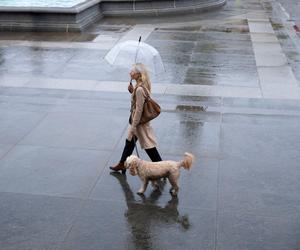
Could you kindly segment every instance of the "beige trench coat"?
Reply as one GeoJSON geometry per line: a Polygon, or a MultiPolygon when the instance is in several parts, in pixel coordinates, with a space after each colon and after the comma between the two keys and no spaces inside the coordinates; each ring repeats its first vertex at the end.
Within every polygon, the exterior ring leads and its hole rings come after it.
{"type": "Polygon", "coordinates": [[[152,128],[150,124],[150,122],[143,124],[139,124],[143,110],[144,103],[146,98],[146,94],[143,88],[141,87],[137,87],[137,88],[134,96],[134,92],[132,93],[131,98],[131,118],[132,124],[129,128],[127,140],[131,140],[131,129],[133,129],[134,130],[142,149],[147,149],[155,147],[157,145],[155,136],[152,128]]]}

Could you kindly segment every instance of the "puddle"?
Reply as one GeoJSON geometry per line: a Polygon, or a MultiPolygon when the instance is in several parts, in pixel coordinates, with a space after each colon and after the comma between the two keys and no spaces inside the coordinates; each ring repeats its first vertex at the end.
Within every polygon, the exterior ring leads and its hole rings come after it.
{"type": "Polygon", "coordinates": [[[211,27],[211,26],[204,27],[200,30],[207,32],[213,31],[216,32],[234,33],[249,33],[249,29],[248,25],[244,24],[240,25],[236,25],[226,26],[215,26],[211,27]]]}
{"type": "Polygon", "coordinates": [[[278,23],[276,23],[271,20],[271,24],[274,30],[279,30],[284,28],[284,26],[282,24],[278,23]]]}
{"type": "Polygon", "coordinates": [[[96,34],[83,34],[79,35],[80,36],[74,38],[73,41],[80,42],[90,42],[94,40],[98,35],[96,34]]]}
{"type": "Polygon", "coordinates": [[[206,106],[200,106],[184,105],[177,105],[176,107],[176,111],[185,111],[200,112],[204,112],[208,109],[207,108],[206,106]]]}
{"type": "Polygon", "coordinates": [[[208,52],[215,51],[216,49],[216,45],[212,43],[209,43],[201,45],[201,51],[204,52],[208,52]]]}
{"type": "Polygon", "coordinates": [[[278,34],[277,37],[279,40],[284,40],[289,38],[288,35],[280,34],[278,34]]]}
{"type": "Polygon", "coordinates": [[[271,3],[267,2],[263,2],[265,3],[262,3],[265,10],[269,11],[270,12],[274,11],[273,10],[273,7],[271,3]]]}
{"type": "Polygon", "coordinates": [[[192,32],[190,31],[196,32],[201,30],[202,26],[186,26],[184,27],[179,27],[169,28],[167,27],[155,28],[156,31],[168,31],[173,32],[171,31],[180,32],[192,32]]]}

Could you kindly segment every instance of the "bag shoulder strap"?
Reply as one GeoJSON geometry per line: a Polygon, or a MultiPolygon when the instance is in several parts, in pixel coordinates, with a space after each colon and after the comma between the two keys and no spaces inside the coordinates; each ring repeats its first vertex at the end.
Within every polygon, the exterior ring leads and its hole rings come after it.
{"type": "Polygon", "coordinates": [[[143,86],[138,86],[134,91],[134,97],[135,97],[137,89],[137,88],[141,87],[143,89],[147,99],[151,98],[150,95],[149,91],[143,86]]]}

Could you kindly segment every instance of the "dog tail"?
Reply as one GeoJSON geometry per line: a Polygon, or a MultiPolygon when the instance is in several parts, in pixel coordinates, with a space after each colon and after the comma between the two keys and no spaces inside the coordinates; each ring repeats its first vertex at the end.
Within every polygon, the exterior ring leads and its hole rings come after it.
{"type": "Polygon", "coordinates": [[[180,162],[180,167],[183,167],[185,169],[190,170],[195,159],[194,155],[190,153],[186,152],[184,155],[184,159],[180,162]]]}

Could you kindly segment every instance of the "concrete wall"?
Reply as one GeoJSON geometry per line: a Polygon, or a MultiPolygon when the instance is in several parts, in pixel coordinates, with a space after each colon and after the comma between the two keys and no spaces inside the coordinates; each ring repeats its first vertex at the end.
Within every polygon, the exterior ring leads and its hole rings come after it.
{"type": "Polygon", "coordinates": [[[136,0],[132,1],[126,0],[91,0],[85,3],[69,8],[34,8],[0,7],[0,30],[25,30],[48,31],[62,31],[66,32],[71,31],[81,31],[104,16],[133,16],[154,15],[179,14],[207,10],[225,5],[226,0],[144,0],[136,0]]]}

